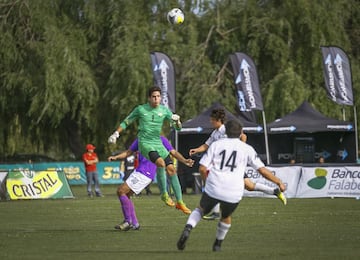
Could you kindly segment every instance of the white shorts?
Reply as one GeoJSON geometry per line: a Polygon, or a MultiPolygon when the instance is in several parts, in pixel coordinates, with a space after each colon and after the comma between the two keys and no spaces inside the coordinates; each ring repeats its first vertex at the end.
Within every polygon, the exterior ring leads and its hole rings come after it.
{"type": "Polygon", "coordinates": [[[135,194],[139,194],[142,190],[152,182],[152,180],[146,176],[134,170],[126,180],[126,183],[135,194]]]}

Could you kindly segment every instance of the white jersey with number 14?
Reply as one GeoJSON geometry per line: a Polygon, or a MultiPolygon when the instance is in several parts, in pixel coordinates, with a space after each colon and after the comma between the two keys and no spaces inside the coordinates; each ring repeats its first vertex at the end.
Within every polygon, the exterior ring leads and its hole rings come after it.
{"type": "Polygon", "coordinates": [[[253,147],[243,142],[238,138],[221,138],[211,144],[207,151],[200,160],[200,165],[202,165],[209,169],[209,174],[206,181],[205,188],[205,192],[211,197],[224,201],[232,203],[236,203],[240,201],[243,195],[244,189],[244,173],[247,165],[252,167],[256,170],[264,166],[263,162],[261,161],[253,147]]]}

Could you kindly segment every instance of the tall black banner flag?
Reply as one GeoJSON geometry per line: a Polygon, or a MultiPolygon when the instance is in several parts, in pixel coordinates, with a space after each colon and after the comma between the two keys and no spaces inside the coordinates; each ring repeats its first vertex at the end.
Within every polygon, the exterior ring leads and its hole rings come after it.
{"type": "Polygon", "coordinates": [[[346,105],[353,105],[352,81],[351,76],[351,70],[349,60],[345,52],[341,49],[333,46],[327,47],[321,47],[322,54],[323,58],[323,63],[324,75],[328,97],[335,102],[339,104],[346,105]]]}
{"type": "Polygon", "coordinates": [[[176,93],[175,86],[175,73],[173,64],[169,57],[165,54],[160,52],[151,52],[150,57],[151,55],[151,59],[154,81],[155,85],[161,88],[162,93],[162,97],[161,102],[164,106],[168,107],[172,112],[175,112],[175,91],[176,93]]]}
{"type": "Polygon", "coordinates": [[[252,59],[244,53],[237,52],[230,55],[231,62],[234,73],[235,83],[237,91],[236,92],[238,100],[238,104],[240,111],[263,110],[263,106],[261,94],[259,87],[259,82],[256,67],[252,59]]]}

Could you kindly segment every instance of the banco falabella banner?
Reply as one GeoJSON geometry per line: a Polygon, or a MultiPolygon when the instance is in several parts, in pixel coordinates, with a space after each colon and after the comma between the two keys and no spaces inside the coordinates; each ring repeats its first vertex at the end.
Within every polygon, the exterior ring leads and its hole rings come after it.
{"type": "Polygon", "coordinates": [[[233,70],[236,89],[236,93],[238,100],[238,104],[240,111],[263,110],[262,98],[259,86],[259,82],[256,67],[252,59],[244,53],[237,52],[230,55],[230,58],[233,70]]]}
{"type": "Polygon", "coordinates": [[[154,83],[157,86],[161,88],[162,93],[162,97],[161,104],[169,108],[173,112],[175,112],[175,72],[173,64],[169,57],[165,54],[160,52],[151,52],[150,57],[151,55],[152,71],[153,71],[154,83]]]}
{"type": "Polygon", "coordinates": [[[353,105],[352,80],[351,73],[351,69],[349,60],[345,52],[339,47],[330,46],[328,47],[321,47],[322,54],[323,60],[323,68],[324,74],[325,84],[327,91],[328,97],[333,101],[339,104],[346,105],[353,105]]]}
{"type": "Polygon", "coordinates": [[[297,198],[308,198],[331,197],[360,197],[360,174],[359,167],[342,167],[303,167],[297,190],[297,198]]]}

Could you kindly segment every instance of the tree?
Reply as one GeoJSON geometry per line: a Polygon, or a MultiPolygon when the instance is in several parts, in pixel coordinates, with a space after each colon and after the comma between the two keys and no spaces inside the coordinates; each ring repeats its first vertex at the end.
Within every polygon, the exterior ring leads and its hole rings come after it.
{"type": "MultiPolygon", "coordinates": [[[[299,0],[295,1],[266,0],[262,1],[234,1],[228,0],[200,1],[178,1],[178,6],[185,11],[185,23],[181,26],[171,26],[166,20],[166,12],[174,7],[174,2],[151,0],[118,1],[48,0],[31,1],[27,0],[5,0],[0,3],[0,85],[0,141],[4,144],[0,149],[0,154],[12,154],[16,152],[37,153],[46,153],[59,159],[68,159],[69,155],[77,158],[82,154],[85,143],[91,142],[95,144],[100,155],[109,153],[111,149],[119,149],[135,137],[136,125],[120,139],[117,147],[108,146],[105,139],[136,104],[146,102],[146,92],[153,82],[150,63],[150,51],[161,51],[167,53],[175,63],[177,111],[184,121],[193,117],[214,101],[219,101],[229,108],[235,108],[236,102],[232,71],[229,67],[229,55],[240,50],[253,58],[257,67],[267,120],[271,121],[293,110],[306,99],[327,116],[341,118],[341,109],[325,97],[320,45],[339,45],[348,53],[352,64],[355,104],[359,106],[359,47],[360,9],[356,0],[322,1],[299,0]]],[[[352,115],[351,107],[346,107],[346,115],[352,115]]]]}

